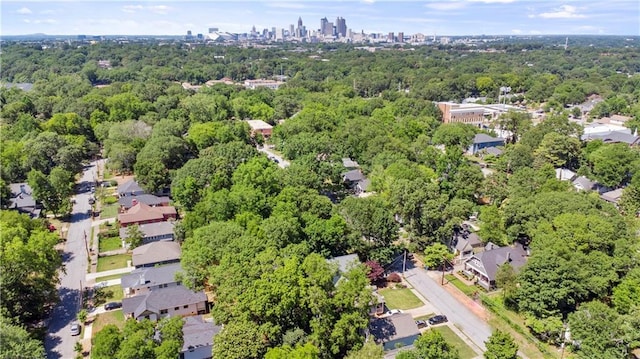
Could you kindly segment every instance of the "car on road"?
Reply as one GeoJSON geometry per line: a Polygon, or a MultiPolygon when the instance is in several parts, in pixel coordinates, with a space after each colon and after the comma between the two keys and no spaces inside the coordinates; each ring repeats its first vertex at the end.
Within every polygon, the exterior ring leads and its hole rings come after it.
{"type": "Polygon", "coordinates": [[[426,321],[422,320],[416,320],[415,322],[417,326],[419,329],[426,328],[428,325],[426,321]]]}
{"type": "Polygon", "coordinates": [[[428,319],[428,323],[431,325],[435,325],[447,322],[448,320],[446,316],[444,315],[437,315],[428,319]]]}
{"type": "Polygon", "coordinates": [[[117,309],[122,307],[122,303],[120,302],[109,302],[104,305],[104,309],[107,310],[112,310],[117,309]]]}
{"type": "Polygon", "coordinates": [[[88,202],[89,204],[93,205],[95,202],[95,198],[93,197],[89,197],[88,202]]]}
{"type": "Polygon", "coordinates": [[[402,311],[398,309],[391,309],[384,313],[387,315],[399,314],[403,312],[402,311]]]}
{"type": "Polygon", "coordinates": [[[72,323],[70,327],[70,332],[72,336],[75,336],[80,335],[81,332],[81,328],[80,324],[76,323],[72,323]]]}
{"type": "Polygon", "coordinates": [[[95,186],[91,186],[91,190],[90,188],[91,193],[95,193],[96,189],[95,186]]]}

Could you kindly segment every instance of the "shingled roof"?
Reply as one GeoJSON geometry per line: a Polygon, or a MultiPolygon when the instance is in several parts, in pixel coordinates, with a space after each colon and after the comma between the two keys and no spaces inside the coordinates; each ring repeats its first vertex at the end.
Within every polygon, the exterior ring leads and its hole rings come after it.
{"type": "Polygon", "coordinates": [[[122,303],[123,313],[128,314],[133,314],[133,318],[140,318],[145,312],[159,314],[161,310],[187,305],[200,303],[208,300],[204,291],[194,292],[183,286],[175,286],[151,291],[145,294],[127,298],[123,298],[122,303]]]}
{"type": "Polygon", "coordinates": [[[181,256],[181,249],[179,243],[171,241],[161,241],[157,242],[154,242],[144,245],[138,247],[133,250],[132,259],[132,264],[137,267],[152,265],[155,263],[160,263],[179,260],[181,256]]]}

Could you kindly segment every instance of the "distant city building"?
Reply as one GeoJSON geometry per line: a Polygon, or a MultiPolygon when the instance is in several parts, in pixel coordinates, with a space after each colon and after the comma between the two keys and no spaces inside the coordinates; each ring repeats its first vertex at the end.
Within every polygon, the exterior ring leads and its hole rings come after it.
{"type": "Polygon", "coordinates": [[[398,32],[397,41],[398,42],[403,43],[404,41],[404,34],[403,32],[398,32]]]}
{"type": "Polygon", "coordinates": [[[208,29],[208,33],[212,33],[220,31],[219,30],[219,28],[215,27],[211,27],[208,29]]]}
{"type": "Polygon", "coordinates": [[[339,16],[336,20],[336,34],[341,37],[346,37],[347,32],[346,21],[344,18],[340,17],[339,16]]]}
{"type": "Polygon", "coordinates": [[[244,87],[250,89],[255,89],[259,87],[266,87],[271,89],[276,90],[284,83],[280,81],[269,80],[265,79],[257,79],[255,80],[245,80],[244,83],[244,87]]]}
{"type": "Polygon", "coordinates": [[[394,42],[394,34],[393,32],[389,32],[387,37],[387,41],[390,42],[394,42]]]}

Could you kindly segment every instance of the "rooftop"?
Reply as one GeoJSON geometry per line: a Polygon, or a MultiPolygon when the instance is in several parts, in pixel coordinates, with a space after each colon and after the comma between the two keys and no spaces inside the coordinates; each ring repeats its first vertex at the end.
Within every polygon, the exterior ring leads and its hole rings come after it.
{"type": "Polygon", "coordinates": [[[133,289],[141,287],[154,286],[176,282],[175,275],[182,271],[180,263],[174,263],[155,267],[137,268],[130,273],[121,277],[121,284],[122,288],[131,288],[133,289]]]}
{"type": "Polygon", "coordinates": [[[181,256],[181,251],[180,244],[172,241],[160,241],[158,242],[154,242],[137,247],[133,250],[132,259],[132,264],[136,267],[150,264],[179,259],[181,256]]]}
{"type": "Polygon", "coordinates": [[[269,124],[261,120],[247,120],[247,122],[251,128],[251,129],[256,130],[260,130],[271,129],[274,127],[269,124]]]}
{"type": "Polygon", "coordinates": [[[418,335],[420,333],[411,314],[405,313],[401,313],[385,317],[386,318],[375,318],[370,321],[369,329],[371,333],[376,339],[378,343],[382,343],[418,335]]]}
{"type": "Polygon", "coordinates": [[[194,292],[183,286],[174,286],[171,287],[153,290],[145,294],[127,298],[123,298],[122,303],[123,313],[128,314],[133,314],[135,319],[147,311],[158,313],[163,309],[165,309],[207,301],[207,297],[204,291],[194,292]]]}
{"type": "Polygon", "coordinates": [[[213,345],[213,338],[221,331],[222,326],[216,324],[212,321],[205,321],[202,316],[192,316],[183,318],[184,322],[183,329],[182,327],[184,341],[182,351],[185,352],[198,347],[213,345]]]}

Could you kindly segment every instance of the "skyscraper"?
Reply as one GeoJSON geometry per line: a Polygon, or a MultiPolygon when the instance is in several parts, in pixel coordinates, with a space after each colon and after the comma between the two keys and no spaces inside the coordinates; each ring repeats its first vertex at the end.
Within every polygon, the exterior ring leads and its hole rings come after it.
{"type": "Polygon", "coordinates": [[[321,34],[324,34],[327,27],[328,21],[326,17],[321,19],[320,20],[320,29],[319,29],[321,34]]]}
{"type": "Polygon", "coordinates": [[[303,24],[301,17],[299,17],[297,25],[298,25],[298,28],[300,28],[304,25],[303,24]]]}
{"type": "Polygon", "coordinates": [[[344,18],[340,17],[339,16],[336,20],[336,32],[338,36],[342,37],[346,37],[347,31],[346,21],[344,18]]]}

